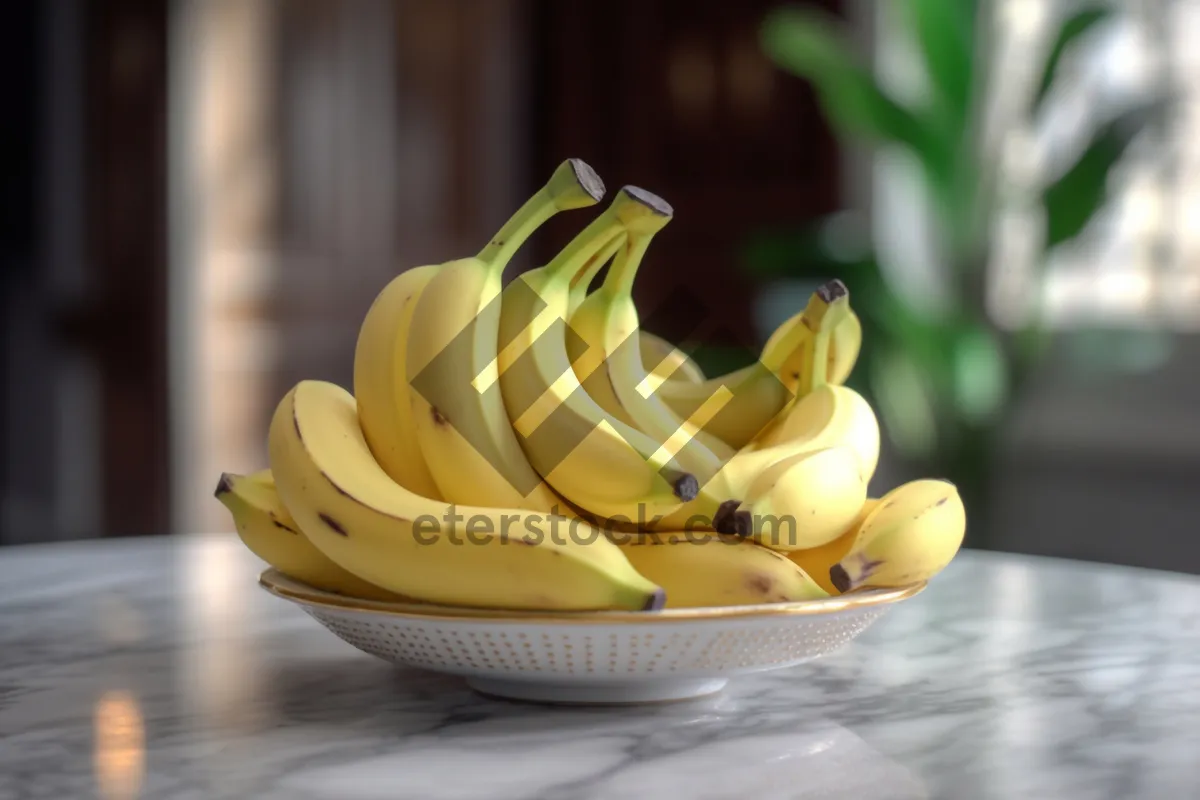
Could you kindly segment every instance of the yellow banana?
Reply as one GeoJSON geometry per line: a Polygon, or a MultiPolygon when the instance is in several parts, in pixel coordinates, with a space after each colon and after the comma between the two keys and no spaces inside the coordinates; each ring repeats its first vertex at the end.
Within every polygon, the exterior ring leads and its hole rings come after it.
{"type": "Polygon", "coordinates": [[[363,580],[334,563],[312,544],[302,532],[280,500],[269,469],[248,475],[223,473],[214,495],[230,512],[240,539],[253,554],[285,575],[320,590],[366,600],[393,601],[406,599],[363,580]]]}
{"type": "Polygon", "coordinates": [[[608,415],[581,386],[568,354],[566,317],[571,277],[625,245],[627,225],[636,226],[638,220],[659,214],[637,194],[621,189],[609,207],[567,245],[549,265],[522,273],[504,290],[500,340],[503,344],[498,356],[501,394],[519,441],[531,463],[560,496],[588,514],[610,520],[630,522],[643,516],[665,514],[690,500],[714,514],[722,499],[698,494],[699,481],[646,434],[608,415]]]}
{"type": "MultiPolygon", "coordinates": [[[[839,385],[844,384],[852,372],[860,353],[863,333],[860,319],[852,309],[842,321],[835,327],[827,363],[827,379],[830,384],[839,385]]],[[[801,377],[796,370],[787,371],[787,357],[792,354],[779,352],[786,344],[789,320],[774,331],[763,348],[763,353],[780,360],[779,377],[791,394],[798,398],[802,396],[798,386],[801,377]]],[[[799,314],[793,320],[799,321],[799,314]]]]}
{"type": "Polygon", "coordinates": [[[420,449],[412,415],[412,401],[407,364],[408,336],[416,302],[437,270],[436,266],[429,265],[408,269],[392,280],[374,300],[365,317],[357,340],[354,361],[354,391],[363,432],[374,456],[386,473],[396,482],[418,494],[432,498],[440,498],[440,492],[420,449]]]}
{"type": "MultiPolygon", "coordinates": [[[[836,437],[842,431],[830,431],[829,435],[817,441],[790,441],[768,448],[744,447],[732,458],[725,462],[718,473],[706,486],[712,495],[727,498],[720,515],[705,517],[705,512],[689,505],[652,522],[648,527],[658,530],[709,527],[723,533],[735,533],[736,518],[730,513],[745,501],[753,481],[771,465],[799,454],[842,444],[836,437]]],[[[839,281],[834,281],[814,292],[803,314],[803,322],[797,328],[806,331],[806,335],[797,334],[800,341],[797,347],[803,354],[801,386],[805,388],[819,384],[825,372],[819,366],[825,363],[833,329],[838,325],[848,310],[849,298],[847,290],[839,281]]]]}
{"type": "Polygon", "coordinates": [[[879,498],[868,498],[855,518],[837,538],[821,546],[789,552],[786,556],[794,562],[824,590],[831,595],[840,594],[830,579],[830,569],[850,552],[862,524],[866,518],[879,504],[879,498]]]}
{"type": "Polygon", "coordinates": [[[665,601],[663,590],[636,572],[621,551],[598,529],[576,519],[529,510],[462,506],[421,497],[394,482],[377,464],[360,430],[354,398],[341,387],[322,381],[302,381],[286,394],[272,417],[268,438],[271,467],[280,496],[309,540],[335,563],[375,585],[427,602],[474,607],[553,610],[658,609],[665,601]]]}
{"type": "Polygon", "coordinates": [[[417,440],[442,497],[452,502],[547,511],[560,511],[563,504],[531,466],[515,436],[497,382],[497,357],[503,272],[515,251],[537,228],[560,211],[595,205],[605,194],[601,180],[584,162],[572,159],[561,164],[544,187],[524,204],[476,257],[443,263],[415,303],[408,340],[408,370],[417,440]]]}
{"type": "MultiPolygon", "coordinates": [[[[746,446],[786,409],[795,397],[802,396],[800,359],[810,333],[803,325],[804,315],[801,311],[777,327],[763,347],[756,362],[733,372],[698,383],[686,382],[661,382],[654,390],[680,419],[689,417],[716,393],[726,390],[731,399],[704,427],[704,431],[736,449],[746,446]]],[[[861,324],[851,310],[847,317],[835,327],[827,361],[827,376],[830,383],[842,384],[850,374],[861,346],[861,324]]]]}
{"type": "Polygon", "coordinates": [[[811,600],[829,596],[809,575],[783,555],[744,539],[716,534],[675,532],[670,534],[615,534],[614,539],[639,573],[663,588],[668,595],[667,608],[716,607],[811,600]]]}
{"type": "MultiPolygon", "coordinates": [[[[584,387],[600,405],[615,415],[623,410],[623,418],[672,452],[682,467],[693,473],[703,486],[735,452],[728,445],[699,431],[694,421],[679,419],[657,394],[649,392],[648,376],[640,353],[640,320],[631,292],[637,272],[654,235],[672,220],[673,210],[662,198],[636,187],[626,187],[628,191],[659,212],[628,224],[628,241],[617,254],[601,287],[590,294],[570,318],[570,330],[585,349],[582,354],[572,354],[575,371],[584,387]],[[602,399],[596,390],[612,395],[608,400],[602,399]]],[[[717,412],[719,405],[711,405],[696,412],[707,417],[717,412]]]]}
{"type": "Polygon", "coordinates": [[[849,387],[824,384],[811,389],[757,440],[745,451],[765,453],[768,459],[772,452],[783,452],[779,448],[797,448],[809,450],[841,444],[849,445],[859,457],[863,476],[869,483],[877,467],[881,444],[881,434],[878,420],[870,404],[857,392],[849,387]]]}
{"type": "Polygon", "coordinates": [[[886,494],[862,523],[847,554],[829,569],[829,580],[840,593],[867,587],[901,587],[934,577],[950,563],[960,548],[965,534],[966,512],[956,487],[945,480],[922,479],[906,483],[886,494]]]}
{"type": "MultiPolygon", "coordinates": [[[[638,333],[642,360],[656,381],[680,381],[697,383],[705,381],[705,375],[697,363],[687,354],[668,341],[648,331],[643,330],[638,333]]],[[[568,303],[569,311],[568,320],[584,301],[597,274],[608,260],[596,260],[572,279],[568,303]]]]}
{"type": "Polygon", "coordinates": [[[716,522],[717,529],[731,528],[737,533],[772,549],[786,552],[821,546],[837,538],[858,515],[867,497],[867,486],[860,472],[859,458],[850,447],[839,446],[813,451],[801,452],[770,465],[753,480],[741,506],[728,512],[731,516],[716,522]]]}

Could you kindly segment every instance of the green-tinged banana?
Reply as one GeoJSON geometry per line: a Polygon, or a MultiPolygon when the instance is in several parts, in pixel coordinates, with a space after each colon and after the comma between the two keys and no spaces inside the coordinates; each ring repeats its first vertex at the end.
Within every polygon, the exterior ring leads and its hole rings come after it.
{"type": "Polygon", "coordinates": [[[577,519],[528,510],[459,505],[421,497],[394,482],[377,464],[361,432],[354,398],[342,388],[324,381],[301,381],[283,397],[272,418],[268,438],[271,467],[280,497],[310,541],[336,564],[378,586],[423,601],[467,607],[546,610],[657,609],[665,602],[663,590],[636,572],[619,548],[599,530],[577,519]]]}
{"type": "MultiPolygon", "coordinates": [[[[704,425],[704,430],[737,450],[744,447],[769,426],[804,389],[800,386],[803,349],[811,333],[804,325],[804,312],[799,312],[777,327],[763,347],[756,362],[733,372],[698,383],[680,382],[663,382],[656,392],[679,418],[688,418],[715,394],[724,390],[730,398],[724,407],[704,425]]],[[[835,327],[828,357],[828,374],[831,383],[842,383],[850,373],[857,358],[861,339],[861,328],[851,310],[849,317],[835,327]]]]}
{"type": "Polygon", "coordinates": [[[645,433],[673,453],[681,466],[696,476],[702,487],[734,452],[727,444],[701,431],[700,426],[720,408],[712,405],[697,410],[700,419],[680,419],[658,394],[649,391],[649,378],[641,356],[639,315],[632,294],[636,275],[653,238],[672,218],[674,210],[661,198],[638,187],[626,187],[627,191],[660,212],[629,224],[626,244],[617,254],[602,285],[588,296],[570,319],[570,329],[582,349],[572,353],[574,368],[585,390],[614,416],[623,412],[622,419],[645,433]]]}
{"type": "Polygon", "coordinates": [[[416,437],[442,497],[449,501],[476,505],[562,512],[562,503],[529,463],[512,429],[497,380],[497,359],[503,273],[513,254],[535,230],[560,211],[594,205],[605,195],[601,179],[581,160],[564,161],[546,184],[505,224],[478,256],[442,264],[415,304],[408,339],[408,369],[416,437]]]}
{"type": "MultiPolygon", "coordinates": [[[[701,368],[689,355],[665,339],[643,329],[639,334],[641,354],[644,364],[657,381],[680,381],[694,383],[703,382],[706,378],[701,368]]],[[[572,279],[568,303],[569,309],[568,320],[586,299],[593,282],[602,267],[608,262],[596,260],[572,279]]]]}
{"type": "MultiPolygon", "coordinates": [[[[842,444],[832,433],[818,442],[792,441],[766,448],[744,447],[725,463],[709,484],[711,494],[728,498],[720,514],[705,518],[704,512],[687,506],[648,525],[656,530],[693,529],[698,525],[711,528],[723,533],[735,533],[736,518],[731,514],[746,498],[754,481],[771,465],[799,454],[842,444]]],[[[801,366],[801,386],[806,390],[825,375],[819,364],[825,363],[834,328],[840,323],[848,309],[849,300],[848,293],[840,282],[834,280],[813,294],[803,314],[803,322],[799,327],[806,331],[798,347],[805,354],[801,366]]]]}
{"type": "Polygon", "coordinates": [[[829,581],[841,593],[867,587],[902,587],[933,578],[949,564],[960,549],[966,530],[966,512],[956,487],[946,480],[922,479],[909,482],[884,495],[859,528],[848,553],[829,569],[829,581]]]}
{"type": "Polygon", "coordinates": [[[665,589],[668,599],[666,608],[717,607],[812,600],[830,596],[816,581],[785,556],[747,540],[717,534],[665,532],[653,534],[615,534],[614,539],[639,573],[665,589]]]}
{"type": "Polygon", "coordinates": [[[429,265],[409,269],[393,279],[374,300],[365,317],[357,340],[354,363],[354,393],[358,403],[359,418],[367,441],[379,464],[393,480],[416,493],[431,498],[440,498],[440,492],[420,449],[412,415],[412,401],[407,364],[408,336],[415,305],[425,287],[438,270],[436,266],[429,265]]]}
{"type": "Polygon", "coordinates": [[[637,194],[622,188],[608,208],[572,240],[547,266],[520,274],[504,290],[500,340],[503,344],[498,357],[502,396],[517,437],[530,462],[560,496],[588,514],[608,520],[629,521],[670,512],[689,500],[714,513],[725,498],[698,496],[698,480],[644,433],[608,415],[582,387],[568,357],[567,338],[573,334],[566,326],[570,279],[590,264],[610,257],[626,242],[626,226],[660,212],[637,194]]]}
{"type": "Polygon", "coordinates": [[[367,600],[394,601],[407,599],[365,581],[333,562],[311,543],[301,531],[279,498],[270,471],[266,470],[248,475],[222,473],[214,496],[229,510],[240,539],[253,554],[285,575],[319,590],[367,600]]]}
{"type": "Polygon", "coordinates": [[[859,458],[850,447],[837,447],[799,453],[772,464],[760,473],[751,484],[744,500],[738,508],[729,512],[731,519],[717,521],[717,528],[732,527],[736,533],[772,549],[785,552],[821,546],[839,537],[858,515],[867,498],[867,486],[860,472],[859,458]]]}
{"type": "Polygon", "coordinates": [[[830,579],[830,569],[848,554],[865,519],[879,504],[879,498],[868,498],[853,521],[847,526],[844,532],[832,541],[818,547],[793,551],[786,554],[788,558],[802,568],[823,590],[832,595],[840,594],[830,579]]]}

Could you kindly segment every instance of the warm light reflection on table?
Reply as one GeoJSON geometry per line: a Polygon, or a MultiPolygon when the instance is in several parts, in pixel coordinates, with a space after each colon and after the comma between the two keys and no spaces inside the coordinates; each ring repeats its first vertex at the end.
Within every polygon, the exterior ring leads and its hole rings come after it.
{"type": "Polygon", "coordinates": [[[95,704],[94,721],[94,733],[95,741],[93,759],[98,795],[105,800],[132,800],[139,796],[145,768],[145,737],[143,717],[138,702],[132,694],[122,691],[113,691],[104,694],[95,704]]]}

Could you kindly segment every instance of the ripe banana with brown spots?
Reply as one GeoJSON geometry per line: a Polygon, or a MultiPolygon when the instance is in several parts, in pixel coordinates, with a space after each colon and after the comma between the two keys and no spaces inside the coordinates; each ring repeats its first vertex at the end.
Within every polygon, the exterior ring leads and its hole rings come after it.
{"type": "Polygon", "coordinates": [[[828,592],[786,556],[748,540],[734,536],[697,532],[662,532],[650,534],[614,533],[613,539],[639,573],[663,588],[667,594],[667,608],[720,607],[811,600],[829,596],[828,592]]]}
{"type": "Polygon", "coordinates": [[[253,554],[288,577],[320,590],[366,600],[393,601],[406,599],[365,581],[333,562],[309,541],[280,500],[270,470],[264,470],[248,475],[224,473],[220,479],[214,496],[230,511],[239,538],[253,554]]]}
{"type": "Polygon", "coordinates": [[[362,433],[353,396],[329,382],[305,380],[289,391],[275,410],[267,436],[270,463],[280,498],[309,540],[333,562],[375,585],[425,602],[483,608],[559,610],[658,609],[665,600],[662,589],[638,573],[603,531],[576,519],[525,509],[465,506],[421,497],[394,482],[377,463],[362,433]]]}

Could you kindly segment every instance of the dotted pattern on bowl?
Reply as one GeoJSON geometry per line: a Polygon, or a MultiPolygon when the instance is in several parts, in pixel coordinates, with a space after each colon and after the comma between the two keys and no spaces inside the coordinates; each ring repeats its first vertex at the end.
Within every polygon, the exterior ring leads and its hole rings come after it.
{"type": "Polygon", "coordinates": [[[708,675],[756,670],[801,663],[836,651],[868,627],[888,609],[881,606],[811,617],[785,617],[757,620],[726,620],[674,626],[604,625],[534,625],[518,622],[482,623],[475,621],[425,620],[356,613],[304,606],[306,612],[344,641],[362,651],[394,663],[456,674],[537,675],[548,677],[587,679],[661,676],[708,675]]]}

